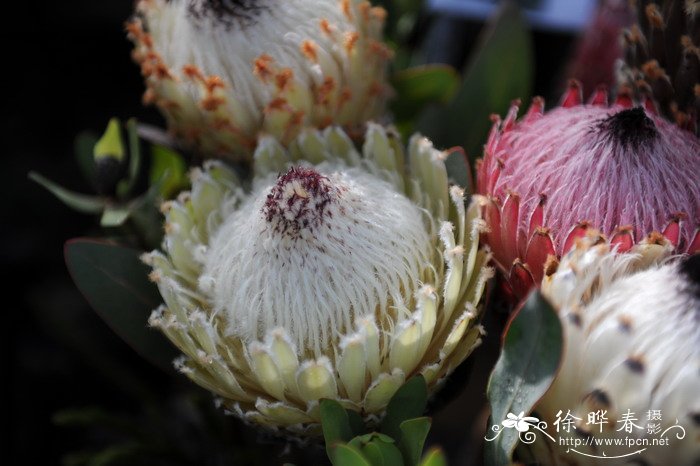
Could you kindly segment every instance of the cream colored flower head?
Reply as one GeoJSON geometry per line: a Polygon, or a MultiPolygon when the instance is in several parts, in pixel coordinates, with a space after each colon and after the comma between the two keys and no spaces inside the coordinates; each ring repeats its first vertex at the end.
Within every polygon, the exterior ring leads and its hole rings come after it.
{"type": "Polygon", "coordinates": [[[545,464],[588,465],[626,464],[632,457],[638,464],[659,465],[695,465],[700,457],[700,256],[673,256],[673,244],[660,235],[653,235],[631,249],[629,254],[617,254],[601,236],[590,235],[581,239],[563,259],[556,272],[544,278],[541,290],[558,312],[563,325],[565,346],[561,368],[552,386],[535,410],[539,418],[548,421],[553,435],[568,435],[562,431],[557,434],[552,424],[560,411],[563,419],[569,411],[576,429],[571,429],[572,438],[623,441],[628,438],[641,440],[632,447],[625,443],[595,444],[590,440],[576,449],[583,454],[572,453],[569,446],[552,447],[550,458],[537,458],[545,464]],[[606,421],[600,424],[592,423],[590,413],[602,413],[606,421]],[[669,438],[668,445],[658,445],[658,438],[669,438]],[[641,449],[641,453],[624,456],[641,449]]]}
{"type": "Polygon", "coordinates": [[[396,135],[380,126],[369,124],[361,154],[341,129],[305,130],[286,150],[272,138],[262,139],[255,154],[256,173],[251,186],[246,188],[222,162],[209,162],[192,176],[192,190],[165,206],[166,234],[162,250],[145,255],[166,304],[151,316],[151,325],[162,330],[184,354],[176,366],[198,384],[220,396],[225,407],[247,421],[310,436],[319,433],[319,399],[331,398],[360,413],[369,422],[378,420],[394,392],[412,375],[422,374],[432,390],[480,343],[482,333],[479,303],[487,280],[492,274],[486,253],[477,247],[482,225],[476,204],[468,207],[462,188],[448,186],[443,153],[434,149],[426,138],[413,136],[406,155],[396,135]]]}
{"type": "Polygon", "coordinates": [[[127,26],[129,36],[135,45],[134,58],[140,65],[147,89],[143,100],[156,104],[165,116],[172,131],[208,157],[224,157],[236,160],[250,160],[260,134],[271,134],[285,145],[293,141],[304,126],[323,128],[334,123],[355,131],[362,122],[383,116],[389,89],[386,79],[386,68],[392,52],[381,42],[385,11],[363,0],[138,0],[136,6],[136,14],[127,26]]]}

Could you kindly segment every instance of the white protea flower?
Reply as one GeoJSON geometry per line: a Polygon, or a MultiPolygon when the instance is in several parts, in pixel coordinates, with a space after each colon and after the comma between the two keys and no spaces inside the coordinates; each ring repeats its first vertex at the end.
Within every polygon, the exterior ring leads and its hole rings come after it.
{"type": "Polygon", "coordinates": [[[286,0],[278,3],[268,0],[138,0],[136,6],[136,14],[127,26],[130,38],[135,43],[134,58],[140,65],[147,89],[143,100],[157,105],[167,119],[169,127],[176,135],[193,144],[207,156],[220,156],[246,161],[252,156],[259,134],[271,134],[286,145],[306,126],[322,128],[332,124],[354,131],[365,121],[383,116],[390,88],[386,81],[386,68],[392,53],[381,41],[386,11],[363,0],[286,0]]]}
{"type": "Polygon", "coordinates": [[[545,464],[588,465],[629,464],[660,465],[698,465],[700,458],[700,256],[680,257],[672,255],[673,245],[661,235],[654,235],[632,249],[630,254],[615,253],[601,236],[590,235],[579,240],[576,246],[562,260],[557,270],[544,278],[541,290],[558,312],[562,323],[565,345],[561,368],[551,388],[535,409],[539,418],[548,421],[551,435],[589,441],[581,445],[540,442],[550,448],[551,457],[537,458],[545,464]],[[563,420],[570,411],[574,427],[568,435],[562,428],[557,433],[553,424],[557,416],[563,420]],[[595,439],[628,439],[640,443],[619,445],[597,444],[595,439]],[[663,436],[669,439],[668,445],[653,446],[653,440],[663,436]],[[604,412],[605,423],[595,424],[595,412],[604,412]],[[624,425],[627,417],[634,425],[624,425]]]}
{"type": "Polygon", "coordinates": [[[304,131],[287,150],[272,138],[263,138],[255,154],[256,173],[250,190],[243,187],[233,172],[220,162],[209,161],[192,175],[192,190],[165,206],[166,232],[163,248],[144,257],[166,303],[150,319],[185,355],[176,365],[193,380],[221,397],[224,406],[246,420],[274,428],[311,435],[319,434],[319,399],[331,398],[360,413],[368,422],[380,418],[389,399],[407,378],[421,373],[432,390],[481,342],[479,302],[491,272],[488,254],[477,246],[483,224],[475,204],[466,209],[463,189],[448,185],[443,153],[434,149],[427,139],[414,135],[406,155],[395,133],[369,123],[361,156],[347,135],[337,127],[304,131]]]}

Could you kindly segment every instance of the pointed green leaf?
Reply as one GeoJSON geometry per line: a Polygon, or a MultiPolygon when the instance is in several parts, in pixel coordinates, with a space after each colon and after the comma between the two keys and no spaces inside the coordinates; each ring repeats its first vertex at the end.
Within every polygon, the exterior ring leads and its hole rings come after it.
{"type": "Polygon", "coordinates": [[[346,444],[336,444],[333,449],[330,457],[333,466],[374,466],[355,448],[346,444]]]}
{"type": "Polygon", "coordinates": [[[156,286],[147,279],[150,269],[139,260],[139,251],[94,239],[75,239],[67,242],[64,251],[66,263],[75,284],[93,308],[107,324],[139,354],[154,364],[169,371],[176,351],[159,332],[149,329],[146,323],[150,314],[162,301],[156,286]]]}
{"type": "MultiPolygon", "coordinates": [[[[559,366],[562,347],[562,330],[558,316],[539,291],[534,291],[530,296],[522,308],[512,317],[505,334],[502,352],[490,377],[487,389],[492,415],[492,424],[499,424],[506,419],[508,413],[518,414],[522,412],[529,414],[551,384],[559,366]]],[[[509,464],[518,439],[518,432],[514,429],[505,429],[492,441],[485,442],[485,450],[486,464],[509,464]]],[[[493,437],[492,433],[489,429],[487,438],[493,437]]]]}
{"type": "Polygon", "coordinates": [[[397,121],[401,122],[413,119],[428,103],[440,103],[445,104],[450,101],[459,87],[460,81],[459,75],[451,66],[440,64],[432,64],[418,66],[402,70],[394,74],[392,78],[392,85],[397,95],[392,104],[392,111],[397,121]]]}
{"type": "Polygon", "coordinates": [[[393,443],[394,439],[385,434],[380,433],[376,432],[373,432],[353,437],[348,443],[348,444],[360,449],[362,445],[369,443],[374,439],[379,439],[385,442],[393,443]]]}
{"type": "Polygon", "coordinates": [[[92,196],[74,192],[64,188],[39,174],[35,172],[29,172],[29,178],[45,188],[67,206],[79,212],[89,214],[96,214],[102,212],[106,205],[105,199],[96,196],[92,196]]]}
{"type": "Polygon", "coordinates": [[[173,150],[160,145],[154,145],[150,148],[152,157],[150,173],[150,184],[162,183],[160,189],[160,193],[164,199],[169,198],[187,186],[188,186],[188,180],[186,172],[186,165],[182,156],[173,150]]]}
{"type": "Polygon", "coordinates": [[[399,446],[403,454],[407,466],[415,466],[419,464],[420,459],[425,442],[431,426],[431,419],[427,417],[422,417],[405,421],[400,424],[401,436],[399,446]]]}
{"type": "Polygon", "coordinates": [[[427,403],[427,386],[424,378],[420,375],[410,378],[402,387],[400,387],[389,402],[387,408],[386,415],[381,424],[381,431],[393,438],[399,439],[401,435],[400,424],[406,420],[422,416],[425,410],[427,403]]]}
{"type": "Polygon", "coordinates": [[[341,442],[347,442],[352,439],[353,433],[346,410],[336,400],[324,399],[320,401],[320,408],[321,424],[328,457],[332,458],[331,452],[336,443],[341,442]]]}
{"type": "Polygon", "coordinates": [[[427,453],[423,460],[420,464],[422,466],[447,466],[447,462],[441,449],[437,448],[434,448],[427,453]]]}
{"type": "Polygon", "coordinates": [[[392,439],[383,439],[375,436],[371,441],[362,447],[362,453],[370,462],[374,466],[403,466],[404,462],[402,456],[401,451],[397,448],[392,439]]]}
{"type": "Polygon", "coordinates": [[[361,452],[363,455],[369,462],[373,466],[386,466],[383,457],[382,453],[379,446],[373,443],[367,443],[360,447],[361,452]]]}
{"type": "Polygon", "coordinates": [[[429,109],[421,117],[417,125],[419,130],[434,141],[437,147],[463,146],[469,155],[474,158],[480,155],[491,124],[489,117],[492,113],[504,114],[513,99],[527,99],[531,92],[533,77],[533,50],[531,37],[526,24],[517,7],[511,2],[504,2],[502,8],[491,24],[486,27],[479,40],[480,44],[476,49],[465,70],[462,85],[454,100],[446,107],[429,109]]]}
{"type": "Polygon", "coordinates": [[[122,198],[128,197],[131,193],[138,180],[141,167],[141,161],[140,144],[137,127],[137,122],[133,117],[127,121],[126,126],[129,151],[129,165],[127,177],[119,183],[117,190],[118,195],[122,198]]]}

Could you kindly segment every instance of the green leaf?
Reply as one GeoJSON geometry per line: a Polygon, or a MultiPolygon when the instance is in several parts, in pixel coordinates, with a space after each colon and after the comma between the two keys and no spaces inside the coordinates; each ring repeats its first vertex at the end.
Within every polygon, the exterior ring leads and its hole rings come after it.
{"type": "Polygon", "coordinates": [[[120,182],[117,190],[119,197],[127,197],[133,190],[138,180],[141,167],[141,161],[140,144],[137,126],[137,122],[133,117],[127,121],[126,126],[129,151],[129,161],[128,174],[126,178],[120,182]]]}
{"type": "Polygon", "coordinates": [[[397,95],[392,104],[392,111],[397,121],[401,122],[411,120],[430,103],[438,103],[447,104],[454,95],[459,87],[460,81],[460,76],[452,67],[442,64],[430,64],[409,68],[395,73],[392,78],[392,85],[397,95]]]}
{"type": "Polygon", "coordinates": [[[463,74],[464,78],[460,89],[454,100],[446,107],[429,109],[420,118],[417,126],[420,131],[433,139],[437,147],[463,146],[471,157],[480,154],[491,125],[489,115],[493,113],[505,114],[513,98],[527,99],[530,95],[533,81],[533,50],[531,38],[525,22],[516,6],[510,2],[505,2],[494,22],[487,26],[480,36],[479,43],[463,74]]]}
{"type": "Polygon", "coordinates": [[[331,461],[334,466],[373,466],[356,448],[346,444],[336,444],[332,450],[332,454],[330,457],[331,461]]]}
{"type": "Polygon", "coordinates": [[[29,178],[45,188],[67,206],[79,212],[89,214],[96,214],[101,212],[106,206],[106,200],[100,197],[87,195],[71,191],[57,184],[35,172],[29,172],[29,178]]]}
{"type": "Polygon", "coordinates": [[[404,421],[400,424],[401,436],[399,446],[406,462],[407,466],[415,466],[419,464],[420,459],[425,442],[431,426],[431,419],[427,417],[422,417],[404,421]]]}
{"type": "Polygon", "coordinates": [[[384,434],[373,432],[371,433],[355,437],[346,444],[361,453],[372,466],[402,466],[405,464],[401,452],[397,447],[394,439],[384,434]]]}
{"type": "Polygon", "coordinates": [[[361,450],[363,454],[370,462],[374,466],[403,466],[404,464],[401,452],[394,443],[392,439],[385,439],[375,436],[369,443],[365,444],[361,450]]]}
{"type": "MultiPolygon", "coordinates": [[[[524,306],[512,317],[505,334],[502,352],[490,377],[487,389],[487,393],[491,406],[492,423],[499,423],[505,419],[508,413],[518,414],[522,412],[529,414],[551,384],[559,366],[562,347],[562,331],[559,319],[555,312],[539,291],[534,291],[530,296],[524,306]]],[[[505,429],[492,441],[486,442],[485,447],[486,464],[509,464],[518,439],[518,432],[514,429],[505,429]]]]}
{"type": "Polygon", "coordinates": [[[422,416],[425,410],[427,403],[427,386],[424,378],[420,375],[410,378],[402,387],[400,387],[389,402],[387,408],[386,415],[381,424],[381,431],[393,438],[397,439],[401,438],[400,424],[406,420],[422,416]]]}
{"type": "Polygon", "coordinates": [[[152,145],[151,150],[152,160],[150,172],[150,184],[153,185],[160,183],[160,193],[163,198],[167,199],[188,185],[188,179],[186,173],[186,165],[182,156],[178,153],[166,147],[159,145],[152,145]]]}
{"type": "Polygon", "coordinates": [[[328,456],[332,459],[332,451],[335,445],[340,442],[347,442],[351,440],[353,436],[353,432],[350,423],[347,412],[336,400],[324,399],[320,403],[320,410],[321,424],[327,452],[328,456]]]}
{"type": "Polygon", "coordinates": [[[139,251],[93,239],[75,239],[67,242],[64,249],[64,254],[67,266],[75,284],[93,308],[108,325],[137,352],[155,365],[170,371],[172,358],[177,354],[174,347],[168,343],[160,333],[148,328],[147,321],[150,314],[162,301],[156,286],[147,279],[150,269],[139,260],[139,251]]]}
{"type": "Polygon", "coordinates": [[[379,446],[373,443],[368,443],[361,446],[361,452],[363,455],[369,462],[373,466],[386,466],[383,457],[382,452],[379,446]]]}
{"type": "Polygon", "coordinates": [[[447,462],[441,449],[437,448],[434,448],[427,453],[420,464],[422,466],[447,466],[447,462]]]}
{"type": "Polygon", "coordinates": [[[95,184],[95,161],[93,155],[94,147],[98,140],[98,136],[91,132],[86,131],[80,133],[76,138],[74,144],[74,153],[78,166],[86,180],[91,184],[95,184]]]}
{"type": "Polygon", "coordinates": [[[350,445],[356,448],[361,449],[362,445],[369,443],[374,439],[377,438],[383,441],[393,443],[394,439],[384,434],[376,432],[369,433],[353,437],[348,443],[350,445]]]}

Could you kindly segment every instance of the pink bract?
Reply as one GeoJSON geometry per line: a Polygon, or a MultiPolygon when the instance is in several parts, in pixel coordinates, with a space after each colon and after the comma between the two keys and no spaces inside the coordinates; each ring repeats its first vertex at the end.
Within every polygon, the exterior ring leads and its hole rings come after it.
{"type": "Polygon", "coordinates": [[[587,105],[582,103],[580,86],[574,80],[564,96],[561,106],[544,114],[544,100],[536,98],[523,118],[517,122],[519,103],[514,103],[504,121],[496,117],[486,145],[484,157],[477,163],[477,191],[482,194],[483,213],[490,230],[484,237],[493,251],[495,261],[507,278],[516,298],[524,296],[530,288],[541,281],[547,261],[562,256],[590,227],[600,230],[622,253],[649,236],[656,241],[669,241],[678,253],[700,251],[700,140],[688,131],[684,131],[656,114],[653,102],[647,100],[637,107],[624,91],[609,107],[606,90],[598,88],[587,105]]]}

